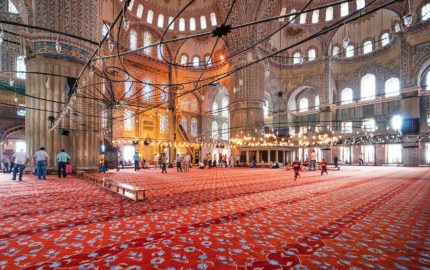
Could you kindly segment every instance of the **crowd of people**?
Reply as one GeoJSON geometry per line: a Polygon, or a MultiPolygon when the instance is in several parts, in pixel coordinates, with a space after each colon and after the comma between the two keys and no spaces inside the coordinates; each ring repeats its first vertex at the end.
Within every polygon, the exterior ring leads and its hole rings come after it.
{"type": "MultiPolygon", "coordinates": [[[[22,181],[23,175],[24,175],[25,167],[29,164],[30,160],[30,156],[21,149],[12,154],[4,152],[2,158],[3,169],[3,173],[12,174],[12,180],[16,181],[18,175],[18,181],[22,181]]],[[[41,147],[39,150],[34,153],[33,158],[33,162],[35,168],[34,175],[36,175],[39,180],[47,180],[47,171],[49,156],[45,148],[41,147]]],[[[56,156],[58,178],[66,178],[68,174],[72,174],[72,166],[70,162],[71,158],[63,148],[56,156]]]]}
{"type": "Polygon", "coordinates": [[[235,156],[231,154],[228,158],[226,154],[222,155],[220,152],[218,155],[214,154],[213,157],[211,153],[208,153],[199,163],[199,169],[204,169],[208,166],[208,169],[215,168],[221,168],[226,167],[224,168],[231,167],[238,167],[239,165],[239,155],[235,156]]]}

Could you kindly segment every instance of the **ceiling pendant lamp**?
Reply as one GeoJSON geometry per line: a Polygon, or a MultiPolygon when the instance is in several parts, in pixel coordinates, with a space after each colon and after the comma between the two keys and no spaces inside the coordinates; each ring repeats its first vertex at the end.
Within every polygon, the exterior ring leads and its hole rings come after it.
{"type": "Polygon", "coordinates": [[[59,36],[58,34],[55,45],[55,50],[56,48],[57,53],[61,53],[62,47],[59,41],[59,36]]]}

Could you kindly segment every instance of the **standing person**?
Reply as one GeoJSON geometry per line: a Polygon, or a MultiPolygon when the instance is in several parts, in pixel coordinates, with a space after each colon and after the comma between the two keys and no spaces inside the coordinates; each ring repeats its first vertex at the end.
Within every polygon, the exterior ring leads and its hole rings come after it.
{"type": "Polygon", "coordinates": [[[364,154],[360,153],[359,160],[359,164],[360,166],[364,165],[363,155],[364,154]]]}
{"type": "Polygon", "coordinates": [[[136,151],[133,157],[134,163],[134,170],[137,171],[140,169],[139,166],[139,156],[138,151],[136,151]]]}
{"type": "Polygon", "coordinates": [[[337,155],[335,155],[334,160],[334,164],[335,168],[338,168],[338,159],[337,155]]]}
{"type": "Polygon", "coordinates": [[[223,164],[223,156],[220,152],[218,158],[218,164],[219,162],[218,166],[222,168],[223,164]]]}
{"type": "Polygon", "coordinates": [[[9,172],[7,173],[11,173],[13,170],[14,166],[15,162],[14,164],[14,160],[11,156],[9,159],[9,172]]]}
{"type": "Polygon", "coordinates": [[[256,156],[254,155],[252,159],[252,163],[251,168],[257,168],[256,163],[256,156]]]}
{"type": "Polygon", "coordinates": [[[226,168],[227,168],[227,155],[225,154],[223,158],[223,163],[226,168]]]}
{"type": "Polygon", "coordinates": [[[162,173],[166,173],[167,175],[167,169],[166,171],[167,165],[167,157],[165,153],[163,153],[161,158],[162,168],[162,173]]]}
{"type": "Polygon", "coordinates": [[[99,173],[105,173],[106,170],[105,165],[105,157],[103,153],[101,153],[99,157],[99,173]]]}
{"type": "Polygon", "coordinates": [[[316,169],[316,157],[315,150],[312,150],[311,154],[310,169],[311,171],[315,171],[316,169]]]}
{"type": "Polygon", "coordinates": [[[217,168],[217,157],[215,153],[212,160],[213,164],[211,165],[215,168],[217,168]]]}
{"type": "Polygon", "coordinates": [[[70,156],[66,153],[64,149],[63,149],[57,154],[57,158],[58,174],[58,178],[61,178],[61,174],[65,179],[67,175],[66,167],[68,159],[69,160],[70,160],[70,156]]]}
{"type": "Polygon", "coordinates": [[[34,155],[34,161],[36,165],[37,169],[37,172],[38,180],[41,180],[42,177],[44,181],[45,179],[46,181],[46,171],[48,164],[48,153],[46,152],[44,147],[41,147],[34,155]]]}
{"type": "Polygon", "coordinates": [[[189,171],[191,158],[189,154],[187,153],[184,158],[184,166],[185,172],[188,172],[189,171]]]}
{"type": "Polygon", "coordinates": [[[122,154],[120,154],[119,160],[120,166],[121,164],[121,169],[124,169],[124,158],[122,154]]]}
{"type": "Polygon", "coordinates": [[[321,175],[323,175],[324,171],[327,175],[328,174],[327,169],[327,164],[325,160],[326,159],[322,159],[321,164],[321,175]]]}
{"type": "Polygon", "coordinates": [[[208,155],[208,169],[212,168],[212,156],[210,152],[208,155]]]}
{"type": "Polygon", "coordinates": [[[182,158],[178,153],[176,157],[176,162],[177,172],[183,172],[182,167],[182,158]]]}
{"type": "Polygon", "coordinates": [[[159,159],[158,154],[154,154],[153,158],[154,168],[155,169],[159,168],[158,167],[158,161],[159,159]]]}
{"type": "Polygon", "coordinates": [[[234,158],[232,154],[231,154],[228,160],[228,163],[229,167],[233,167],[234,165],[234,158]]]}
{"type": "Polygon", "coordinates": [[[24,152],[22,148],[20,151],[15,153],[12,157],[11,160],[12,158],[14,162],[14,166],[12,180],[16,181],[16,175],[19,170],[19,175],[18,177],[19,181],[22,181],[22,177],[25,166],[28,162],[29,160],[29,156],[25,153],[24,152]]]}
{"type": "Polygon", "coordinates": [[[10,159],[8,154],[5,152],[4,151],[2,159],[3,167],[3,173],[5,173],[5,174],[9,172],[9,163],[10,159]]]}
{"type": "Polygon", "coordinates": [[[236,166],[239,167],[240,165],[240,158],[239,153],[236,157],[236,166]]]}
{"type": "Polygon", "coordinates": [[[297,177],[300,176],[299,172],[301,164],[300,163],[298,157],[295,157],[295,159],[293,163],[292,164],[293,169],[294,173],[294,181],[296,181],[297,177]]]}

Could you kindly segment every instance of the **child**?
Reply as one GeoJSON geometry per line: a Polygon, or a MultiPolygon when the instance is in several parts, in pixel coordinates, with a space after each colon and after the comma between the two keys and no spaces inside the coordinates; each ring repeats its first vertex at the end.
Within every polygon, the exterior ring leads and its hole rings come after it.
{"type": "Polygon", "coordinates": [[[300,176],[299,172],[301,164],[300,163],[298,159],[298,157],[297,156],[292,164],[292,165],[294,172],[294,181],[296,181],[298,175],[299,176],[300,176]]]}
{"type": "Polygon", "coordinates": [[[68,161],[66,164],[66,174],[68,175],[72,174],[73,169],[72,164],[68,161]]]}
{"type": "Polygon", "coordinates": [[[325,160],[326,159],[322,159],[320,166],[321,166],[321,175],[323,175],[324,171],[327,175],[328,174],[327,169],[327,164],[325,160]]]}

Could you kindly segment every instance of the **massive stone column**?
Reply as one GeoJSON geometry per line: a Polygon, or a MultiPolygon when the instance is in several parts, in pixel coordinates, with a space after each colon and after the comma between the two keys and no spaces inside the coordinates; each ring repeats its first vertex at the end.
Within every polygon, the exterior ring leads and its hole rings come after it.
{"type": "MultiPolygon", "coordinates": [[[[55,35],[44,32],[34,32],[25,36],[27,73],[26,86],[26,106],[33,109],[27,109],[25,138],[31,155],[41,147],[46,147],[49,155],[48,168],[53,170],[56,166],[55,155],[63,148],[72,156],[72,162],[77,170],[96,169],[99,143],[97,130],[99,126],[100,117],[95,117],[99,112],[96,107],[94,101],[79,99],[75,101],[74,109],[62,120],[60,126],[54,130],[50,130],[48,120],[49,116],[59,117],[59,112],[68,98],[66,91],[67,77],[77,78],[84,65],[96,47],[82,40],[55,35]],[[67,137],[60,134],[60,127],[71,131],[67,137]],[[60,51],[56,45],[57,39],[61,47],[60,51]]],[[[38,0],[33,6],[34,24],[43,27],[76,35],[97,42],[100,38],[101,21],[100,16],[101,0],[81,1],[38,0]]],[[[94,95],[94,87],[84,87],[81,91],[83,95],[90,93],[94,95]]],[[[96,76],[90,78],[86,75],[86,84],[91,85],[97,82],[96,76]]]]}
{"type": "MultiPolygon", "coordinates": [[[[420,107],[419,92],[419,88],[406,89],[402,94],[401,106],[403,119],[420,119],[420,107]]],[[[402,156],[402,162],[404,166],[419,166],[419,150],[418,135],[410,135],[406,136],[403,143],[402,156]]]]}
{"type": "MultiPolygon", "coordinates": [[[[262,130],[264,126],[264,115],[263,111],[264,101],[264,75],[265,69],[262,64],[255,64],[237,72],[235,78],[235,89],[232,96],[230,105],[231,121],[231,137],[233,138],[246,136],[248,135],[257,137],[261,136],[262,130]]],[[[257,55],[249,53],[246,58],[234,63],[238,67],[247,62],[250,62],[256,59],[257,55]]]]}

